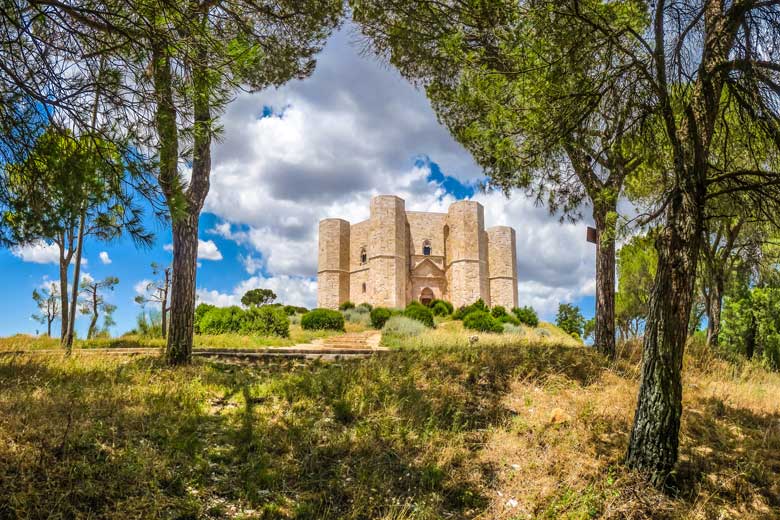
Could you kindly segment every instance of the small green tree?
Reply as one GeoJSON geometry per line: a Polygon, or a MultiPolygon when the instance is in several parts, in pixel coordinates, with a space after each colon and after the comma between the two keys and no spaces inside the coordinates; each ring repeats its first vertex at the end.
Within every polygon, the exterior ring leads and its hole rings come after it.
{"type": "Polygon", "coordinates": [[[582,315],[578,307],[568,303],[560,303],[556,319],[556,325],[567,333],[570,334],[576,333],[578,336],[582,337],[585,324],[585,319],[582,315]]]}
{"type": "Polygon", "coordinates": [[[753,288],[741,297],[725,298],[721,335],[722,339],[721,348],[737,354],[743,355],[749,359],[757,358],[768,368],[774,370],[780,370],[780,288],[753,288]]]}
{"type": "Polygon", "coordinates": [[[135,172],[136,166],[120,153],[113,144],[86,136],[78,138],[68,133],[49,129],[38,137],[31,152],[23,161],[2,165],[0,183],[6,188],[0,191],[0,204],[5,210],[0,217],[0,226],[4,232],[3,241],[12,245],[19,246],[43,242],[56,244],[59,251],[60,300],[62,321],[61,340],[68,353],[72,345],[79,288],[80,271],[84,240],[90,236],[104,241],[113,240],[125,231],[137,242],[147,245],[151,243],[152,235],[146,231],[142,221],[142,212],[126,189],[122,175],[117,176],[116,171],[135,172]],[[72,288],[70,284],[69,268],[73,265],[72,288]]]}
{"type": "Polygon", "coordinates": [[[169,296],[171,277],[171,266],[163,267],[154,262],[151,265],[153,275],[156,277],[156,280],[148,283],[144,290],[144,294],[140,294],[135,297],[135,302],[143,306],[147,303],[159,304],[161,309],[161,321],[162,337],[165,338],[167,331],[167,317],[170,309],[169,300],[169,296]]]}
{"type": "Polygon", "coordinates": [[[267,305],[272,303],[278,296],[270,289],[256,288],[258,289],[252,289],[248,291],[242,296],[241,301],[242,304],[247,307],[267,305]]]}
{"type": "Polygon", "coordinates": [[[34,320],[42,324],[46,324],[47,328],[47,336],[51,337],[51,328],[52,322],[60,316],[60,300],[56,288],[56,284],[52,283],[49,288],[34,289],[32,296],[38,307],[38,313],[32,315],[34,320]]]}
{"type": "Polygon", "coordinates": [[[115,306],[106,302],[100,291],[111,290],[120,282],[117,277],[109,276],[103,280],[98,281],[87,279],[82,279],[80,286],[80,291],[82,296],[81,303],[81,310],[82,314],[92,315],[87,335],[88,340],[94,338],[98,334],[97,324],[101,310],[106,317],[105,324],[105,330],[114,323],[111,317],[112,313],[116,310],[115,306]]]}
{"type": "Polygon", "coordinates": [[[617,263],[618,285],[616,296],[616,320],[619,333],[622,339],[635,338],[641,334],[644,328],[644,323],[648,315],[651,290],[656,273],[657,255],[654,245],[652,235],[636,235],[619,250],[617,263]]]}

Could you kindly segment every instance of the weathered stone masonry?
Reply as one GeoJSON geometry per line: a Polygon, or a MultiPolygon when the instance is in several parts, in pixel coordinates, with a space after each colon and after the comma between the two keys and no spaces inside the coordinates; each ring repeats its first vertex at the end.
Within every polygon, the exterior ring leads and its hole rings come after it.
{"type": "Polygon", "coordinates": [[[378,196],[371,199],[370,219],[353,225],[342,219],[325,219],[320,222],[319,234],[318,281],[318,307],[336,308],[348,299],[356,304],[366,302],[376,306],[403,307],[413,300],[424,301],[435,298],[451,301],[455,307],[472,303],[480,297],[491,306],[500,305],[510,308],[517,305],[516,238],[514,229],[506,226],[484,228],[484,209],[479,203],[472,201],[459,201],[452,204],[446,214],[406,211],[404,200],[394,196],[378,196]]]}

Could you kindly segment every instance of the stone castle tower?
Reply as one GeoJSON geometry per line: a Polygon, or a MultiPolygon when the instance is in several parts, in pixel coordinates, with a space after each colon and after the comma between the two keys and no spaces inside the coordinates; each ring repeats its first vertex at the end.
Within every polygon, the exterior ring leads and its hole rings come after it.
{"type": "Polygon", "coordinates": [[[465,200],[453,203],[446,214],[406,211],[404,200],[394,196],[378,196],[371,199],[370,219],[352,225],[344,219],[331,218],[322,220],[319,225],[318,287],[318,306],[334,309],[347,300],[357,304],[366,302],[376,306],[404,308],[411,300],[425,302],[438,298],[449,301],[457,308],[482,298],[489,306],[502,305],[508,309],[517,306],[516,238],[514,229],[505,225],[484,229],[484,208],[477,202],[465,200]]]}

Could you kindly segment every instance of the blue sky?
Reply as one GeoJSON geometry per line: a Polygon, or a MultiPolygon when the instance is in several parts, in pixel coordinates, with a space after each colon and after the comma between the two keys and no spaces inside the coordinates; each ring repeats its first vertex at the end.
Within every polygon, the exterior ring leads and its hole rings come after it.
{"type": "MultiPolygon", "coordinates": [[[[520,303],[533,305],[545,319],[552,319],[559,302],[575,302],[587,317],[593,316],[594,248],[584,240],[587,222],[560,224],[558,217],[517,192],[508,198],[498,193],[482,193],[474,189],[482,174],[466,151],[439,125],[423,93],[414,89],[390,68],[363,57],[352,45],[349,25],[333,37],[318,60],[318,67],[311,78],[259,93],[238,93],[222,118],[224,138],[214,146],[212,185],[200,222],[200,239],[204,241],[198,274],[198,299],[221,305],[236,303],[245,290],[256,287],[271,287],[285,303],[312,306],[316,303],[317,222],[324,217],[340,217],[355,222],[367,218],[370,196],[387,193],[400,195],[411,210],[444,211],[455,199],[472,198],[485,206],[486,225],[512,225],[518,236],[518,271],[520,303]]],[[[150,262],[170,263],[170,232],[160,223],[149,219],[157,238],[150,250],[137,249],[128,239],[106,244],[90,240],[86,242],[84,271],[97,280],[110,275],[120,278],[120,284],[106,299],[116,305],[114,335],[132,329],[141,307],[134,303],[136,288],[151,277],[150,262]],[[105,251],[111,263],[100,260],[105,251]]],[[[5,275],[5,298],[0,299],[0,335],[35,332],[45,327],[30,320],[35,308],[31,291],[57,276],[57,263],[44,263],[48,252],[40,247],[18,251],[0,250],[0,267],[5,275]]],[[[88,321],[82,317],[76,327],[83,335],[88,321]]]]}

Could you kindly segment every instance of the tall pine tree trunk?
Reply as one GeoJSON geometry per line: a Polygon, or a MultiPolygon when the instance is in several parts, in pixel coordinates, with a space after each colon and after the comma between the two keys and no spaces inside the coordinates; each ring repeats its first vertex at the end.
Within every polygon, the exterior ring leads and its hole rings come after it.
{"type": "Polygon", "coordinates": [[[154,50],[154,79],[158,102],[157,119],[156,123],[160,139],[160,184],[166,196],[172,219],[173,245],[172,281],[170,295],[170,319],[167,342],[166,359],[172,366],[191,362],[194,322],[199,216],[208,191],[211,166],[210,148],[212,135],[210,106],[211,86],[209,80],[208,62],[205,50],[201,50],[192,66],[193,102],[193,151],[192,172],[189,184],[185,190],[178,175],[178,154],[176,118],[176,109],[173,98],[170,58],[159,48],[154,50]]]}
{"type": "Polygon", "coordinates": [[[596,308],[594,338],[594,344],[597,350],[610,358],[614,358],[616,353],[615,338],[615,272],[616,268],[615,251],[615,241],[616,223],[614,219],[616,212],[616,203],[610,205],[594,205],[594,216],[597,232],[596,257],[596,308]]]}
{"type": "Polygon", "coordinates": [[[678,191],[673,197],[666,215],[666,226],[657,240],[658,260],[657,273],[652,291],[643,347],[643,362],[638,400],[626,460],[627,465],[646,474],[654,485],[662,487],[677,461],[682,400],[682,362],[693,297],[702,226],[702,207],[699,203],[704,197],[691,196],[678,191]]]}
{"type": "Polygon", "coordinates": [[[198,246],[198,214],[190,214],[185,217],[181,217],[173,222],[173,275],[171,289],[171,316],[168,334],[166,357],[169,363],[175,365],[188,363],[191,359],[196,291],[197,250],[198,246]]]}

